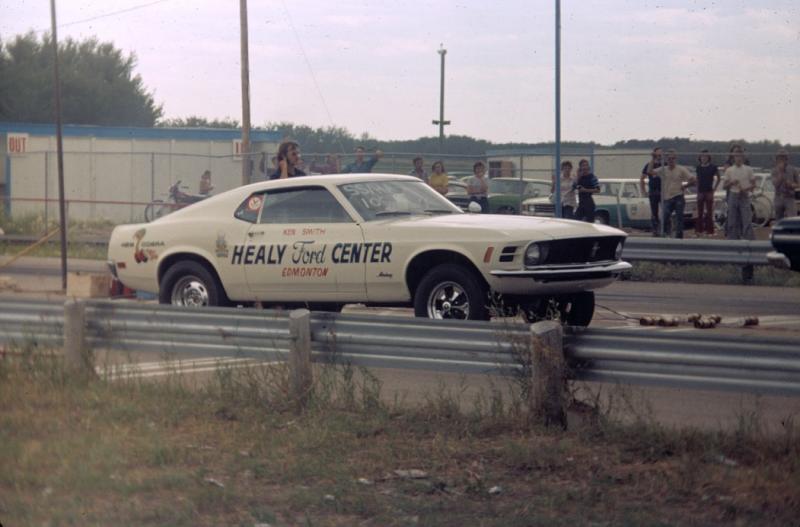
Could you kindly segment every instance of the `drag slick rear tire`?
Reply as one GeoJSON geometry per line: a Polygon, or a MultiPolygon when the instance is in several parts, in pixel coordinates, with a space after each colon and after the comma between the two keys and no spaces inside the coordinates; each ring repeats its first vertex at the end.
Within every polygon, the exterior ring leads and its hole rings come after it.
{"type": "Polygon", "coordinates": [[[185,260],[173,264],[163,275],[159,288],[159,303],[190,307],[227,306],[230,303],[221,285],[214,275],[203,265],[195,261],[185,260]]]}
{"type": "Polygon", "coordinates": [[[487,307],[487,289],[481,280],[469,269],[457,264],[440,264],[425,274],[415,291],[414,298],[414,304],[415,316],[436,319],[489,320],[489,314],[487,307]]]}

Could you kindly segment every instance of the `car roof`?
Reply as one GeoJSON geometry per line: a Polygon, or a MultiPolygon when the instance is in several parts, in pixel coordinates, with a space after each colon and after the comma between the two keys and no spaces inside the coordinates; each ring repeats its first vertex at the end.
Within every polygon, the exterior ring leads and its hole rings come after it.
{"type": "Polygon", "coordinates": [[[285,188],[297,186],[304,186],[318,184],[331,184],[336,185],[350,183],[355,183],[375,181],[407,181],[418,182],[422,181],[418,177],[393,174],[377,173],[365,173],[361,174],[344,174],[316,175],[276,180],[265,181],[249,184],[242,188],[252,192],[263,190],[285,188]]]}

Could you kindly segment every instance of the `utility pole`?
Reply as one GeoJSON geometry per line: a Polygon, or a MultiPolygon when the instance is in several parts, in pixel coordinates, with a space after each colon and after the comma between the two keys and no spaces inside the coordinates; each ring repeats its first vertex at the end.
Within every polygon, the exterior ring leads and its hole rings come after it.
{"type": "Polygon", "coordinates": [[[65,201],[63,158],[62,121],[58,44],[55,0],[50,0],[52,41],[54,57],[54,88],[57,152],[57,164],[59,195],[60,237],[61,260],[62,290],[66,292],[67,288],[67,243],[66,239],[67,225],[65,201]]]}
{"type": "Polygon", "coordinates": [[[560,88],[561,66],[560,41],[561,23],[560,0],[555,0],[555,103],[555,192],[555,216],[561,219],[562,215],[561,188],[561,123],[560,119],[561,101],[560,102],[561,92],[560,88]]]}
{"type": "Polygon", "coordinates": [[[433,120],[432,123],[439,126],[439,135],[438,146],[440,155],[443,152],[444,126],[452,123],[448,120],[444,120],[444,98],[445,68],[445,57],[447,50],[443,48],[443,44],[440,44],[440,49],[436,52],[441,56],[440,75],[440,105],[439,120],[433,120]]]}
{"type": "Polygon", "coordinates": [[[242,119],[242,185],[250,184],[251,171],[250,146],[250,101],[249,68],[248,29],[247,4],[247,0],[240,0],[240,41],[241,63],[242,119]]]}

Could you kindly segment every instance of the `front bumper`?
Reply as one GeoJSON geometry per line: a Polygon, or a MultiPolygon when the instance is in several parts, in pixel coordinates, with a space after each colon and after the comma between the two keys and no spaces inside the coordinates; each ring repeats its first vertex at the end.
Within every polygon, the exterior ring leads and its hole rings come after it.
{"type": "Polygon", "coordinates": [[[767,259],[770,264],[776,267],[783,269],[791,269],[791,263],[787,256],[782,253],[776,251],[772,251],[767,254],[767,259]]]}
{"type": "Polygon", "coordinates": [[[492,270],[491,274],[499,278],[532,278],[545,282],[569,280],[581,280],[587,278],[598,278],[602,275],[617,275],[632,268],[632,264],[622,261],[600,262],[592,264],[548,265],[534,267],[521,270],[492,270]]]}

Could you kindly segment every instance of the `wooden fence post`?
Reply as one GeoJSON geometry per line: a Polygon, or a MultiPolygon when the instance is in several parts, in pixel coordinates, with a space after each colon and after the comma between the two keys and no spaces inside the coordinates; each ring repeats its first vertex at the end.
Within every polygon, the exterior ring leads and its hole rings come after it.
{"type": "Polygon", "coordinates": [[[311,358],[310,312],[306,309],[297,309],[292,311],[289,316],[289,324],[290,338],[289,347],[290,351],[288,359],[290,380],[291,395],[296,404],[296,411],[301,412],[306,406],[313,382],[311,358]]]}
{"type": "Polygon", "coordinates": [[[566,394],[565,375],[566,369],[563,351],[563,329],[560,323],[556,321],[544,321],[533,324],[531,328],[533,352],[532,363],[532,374],[529,405],[530,418],[534,421],[549,426],[557,425],[567,429],[566,394]]]}
{"type": "Polygon", "coordinates": [[[64,325],[63,329],[64,345],[64,356],[67,367],[73,370],[89,373],[94,373],[93,359],[86,343],[86,327],[85,304],[83,301],[72,299],[66,301],[64,305],[64,325]]]}

